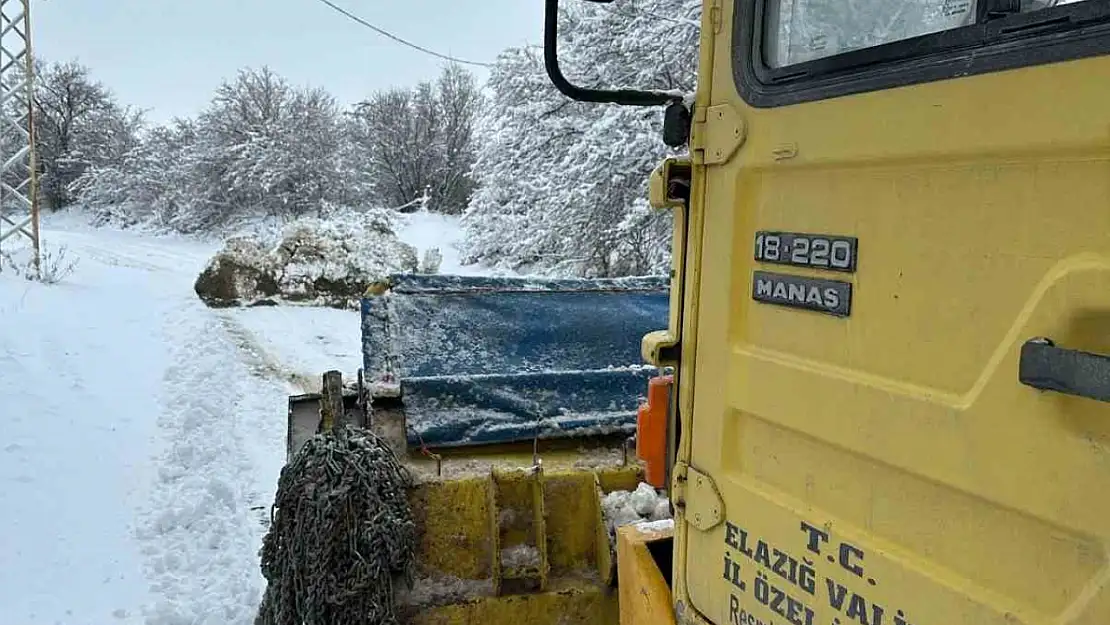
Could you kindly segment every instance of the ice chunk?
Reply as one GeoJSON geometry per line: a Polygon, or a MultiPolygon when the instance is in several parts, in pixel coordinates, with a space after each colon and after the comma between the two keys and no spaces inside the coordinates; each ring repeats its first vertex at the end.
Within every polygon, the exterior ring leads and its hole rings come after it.
{"type": "Polygon", "coordinates": [[[654,521],[670,519],[672,516],[669,499],[664,497],[658,500],[649,518],[654,521]]]}
{"type": "Polygon", "coordinates": [[[650,515],[654,510],[659,499],[658,494],[652,486],[646,483],[641,482],[636,489],[631,495],[631,504],[636,513],[642,517],[650,515]]]}

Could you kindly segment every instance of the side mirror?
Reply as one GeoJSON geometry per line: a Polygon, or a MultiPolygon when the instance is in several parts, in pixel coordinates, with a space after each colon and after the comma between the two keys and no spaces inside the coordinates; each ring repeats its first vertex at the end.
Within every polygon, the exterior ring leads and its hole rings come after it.
{"type": "MultiPolygon", "coordinates": [[[[677,102],[682,108],[682,94],[668,92],[631,90],[626,89],[616,90],[595,89],[579,87],[569,82],[559,67],[557,51],[559,0],[545,0],[544,54],[545,68],[550,79],[559,91],[573,100],[596,103],[611,103],[630,106],[659,106],[677,102]]],[[[609,4],[614,0],[586,0],[601,4],[609,4]]]]}
{"type": "Polygon", "coordinates": [[[681,100],[674,100],[667,105],[664,113],[663,132],[663,143],[670,147],[675,148],[686,145],[690,137],[690,131],[692,120],[691,112],[681,100]]]}

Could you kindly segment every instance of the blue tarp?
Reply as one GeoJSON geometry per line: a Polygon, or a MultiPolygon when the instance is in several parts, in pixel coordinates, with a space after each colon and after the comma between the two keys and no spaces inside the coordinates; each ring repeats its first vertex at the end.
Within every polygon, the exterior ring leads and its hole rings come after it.
{"type": "Polygon", "coordinates": [[[635,430],[635,411],[653,372],[641,362],[639,341],[645,333],[667,327],[670,282],[664,277],[599,280],[551,280],[423,275],[395,275],[387,293],[362,300],[364,367],[367,382],[378,387],[393,385],[402,395],[410,444],[437,447],[526,440],[635,430]]]}

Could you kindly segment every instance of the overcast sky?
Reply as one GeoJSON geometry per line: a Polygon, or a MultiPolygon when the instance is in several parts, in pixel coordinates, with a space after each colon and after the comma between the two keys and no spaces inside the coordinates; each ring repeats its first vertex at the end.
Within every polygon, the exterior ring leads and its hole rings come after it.
{"type": "MultiPolygon", "coordinates": [[[[268,65],[295,84],[311,84],[325,87],[343,103],[357,101],[375,89],[407,85],[437,76],[442,61],[401,45],[351,21],[316,0],[32,0],[32,29],[36,56],[52,61],[77,58],[126,103],[150,109],[149,118],[159,121],[195,113],[207,103],[215,87],[241,67],[268,65]]],[[[478,61],[490,61],[506,46],[541,42],[543,0],[332,0],[335,4],[401,37],[442,53],[478,61]]],[[[483,68],[469,67],[484,80],[483,68]]]]}

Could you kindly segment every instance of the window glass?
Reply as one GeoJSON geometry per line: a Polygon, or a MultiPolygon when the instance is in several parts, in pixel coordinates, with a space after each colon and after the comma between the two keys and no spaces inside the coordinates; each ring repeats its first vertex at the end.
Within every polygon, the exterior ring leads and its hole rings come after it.
{"type": "MultiPolygon", "coordinates": [[[[767,0],[763,54],[766,65],[776,68],[973,24],[977,13],[977,0],[767,0]]],[[[1021,12],[1029,12],[1068,3],[1068,0],[1020,0],[1021,12]]]]}

